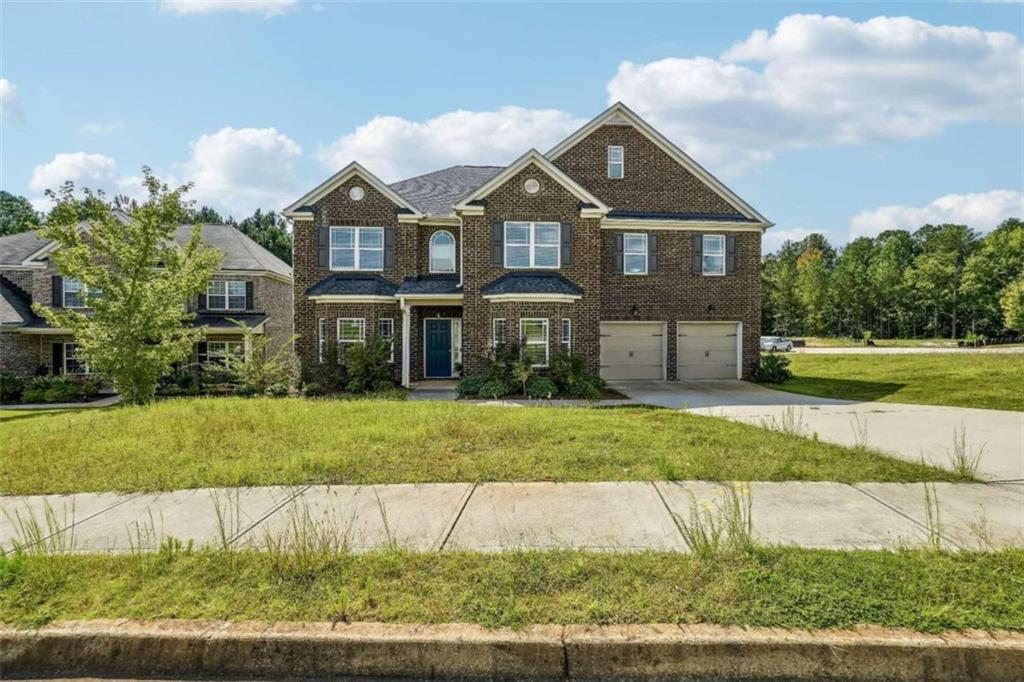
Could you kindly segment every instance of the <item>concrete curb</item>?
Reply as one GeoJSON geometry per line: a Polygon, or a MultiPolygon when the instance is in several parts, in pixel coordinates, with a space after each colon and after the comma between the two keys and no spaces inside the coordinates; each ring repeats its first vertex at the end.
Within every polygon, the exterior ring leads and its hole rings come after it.
{"type": "Polygon", "coordinates": [[[1024,664],[1024,634],[967,632],[937,636],[879,628],[815,632],[697,625],[579,626],[532,626],[522,630],[490,629],[468,624],[418,625],[180,621],[65,621],[30,631],[0,625],[0,668],[5,679],[27,675],[279,677],[374,676],[387,677],[514,679],[626,679],[685,678],[737,679],[953,681],[971,682],[1020,680],[1024,664]]]}

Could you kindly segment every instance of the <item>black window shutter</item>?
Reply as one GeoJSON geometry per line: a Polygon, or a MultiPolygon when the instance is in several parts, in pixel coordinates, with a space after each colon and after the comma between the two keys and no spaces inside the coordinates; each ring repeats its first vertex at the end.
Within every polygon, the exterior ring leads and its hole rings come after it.
{"type": "Polygon", "coordinates": [[[703,235],[699,234],[692,235],[693,250],[692,263],[692,270],[693,274],[698,275],[702,274],[702,253],[703,235]]]}
{"type": "Polygon", "coordinates": [[[52,307],[57,308],[63,307],[63,277],[59,275],[55,275],[51,277],[52,287],[52,298],[51,303],[52,307]]]}
{"type": "Polygon", "coordinates": [[[198,342],[197,345],[197,352],[198,360],[199,364],[205,364],[208,360],[208,349],[207,342],[198,342]]]}
{"type": "Polygon", "coordinates": [[[329,226],[321,226],[317,228],[317,265],[320,269],[329,267],[329,226]]]}
{"type": "Polygon", "coordinates": [[[736,264],[736,242],[735,235],[730,234],[726,236],[726,274],[731,275],[735,274],[736,264]]]}
{"type": "Polygon", "coordinates": [[[393,270],[395,267],[395,240],[396,236],[394,227],[384,227],[384,247],[383,266],[385,270],[393,270]]]}
{"type": "Polygon", "coordinates": [[[621,232],[614,234],[614,272],[621,275],[624,271],[624,236],[621,232]]]}
{"type": "Polygon", "coordinates": [[[563,267],[572,265],[572,223],[564,222],[561,225],[561,266],[563,267]]]}
{"type": "Polygon", "coordinates": [[[245,308],[248,310],[254,310],[254,283],[251,281],[247,281],[245,289],[246,289],[246,295],[245,308]]]}
{"type": "Polygon", "coordinates": [[[206,311],[208,306],[207,299],[207,294],[204,292],[198,296],[197,306],[197,310],[202,311],[206,311]]]}
{"type": "Polygon", "coordinates": [[[656,233],[648,234],[648,274],[655,274],[658,269],[658,236],[656,233]]]}
{"type": "Polygon", "coordinates": [[[56,375],[63,374],[64,356],[64,345],[60,342],[52,343],[52,374],[56,375]]]}
{"type": "Polygon", "coordinates": [[[492,265],[502,266],[504,263],[504,225],[501,221],[492,223],[491,228],[491,237],[492,265]]]}

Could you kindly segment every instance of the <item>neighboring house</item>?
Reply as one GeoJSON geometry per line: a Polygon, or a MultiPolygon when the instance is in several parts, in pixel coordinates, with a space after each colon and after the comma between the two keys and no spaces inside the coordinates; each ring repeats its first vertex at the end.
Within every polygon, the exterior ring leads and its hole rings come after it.
{"type": "Polygon", "coordinates": [[[327,342],[358,343],[374,332],[394,339],[395,377],[404,383],[483,371],[486,353],[497,343],[520,340],[525,357],[541,369],[563,349],[586,356],[589,370],[611,380],[734,378],[749,376],[759,359],[761,235],[771,223],[625,106],[617,103],[545,154],[531,149],[507,167],[457,166],[387,185],[355,161],[285,209],[294,226],[294,303],[298,353],[304,367],[320,362],[327,342]]]}
{"type": "MultiPolygon", "coordinates": [[[[0,237],[0,371],[26,375],[49,373],[82,374],[90,370],[77,356],[77,347],[68,331],[51,327],[32,310],[32,302],[54,307],[83,308],[83,293],[79,282],[60,274],[49,255],[59,245],[32,231],[0,237]]],[[[227,353],[242,351],[242,337],[234,319],[271,338],[271,346],[289,342],[292,334],[292,290],[291,267],[230,225],[200,225],[202,242],[224,254],[223,260],[207,292],[188,306],[197,316],[191,324],[206,327],[206,341],[198,345],[193,361],[216,361],[227,353]]],[[[176,231],[175,242],[184,247],[196,226],[182,224],[176,231]]],[[[119,212],[121,220],[130,219],[119,212]]]]}

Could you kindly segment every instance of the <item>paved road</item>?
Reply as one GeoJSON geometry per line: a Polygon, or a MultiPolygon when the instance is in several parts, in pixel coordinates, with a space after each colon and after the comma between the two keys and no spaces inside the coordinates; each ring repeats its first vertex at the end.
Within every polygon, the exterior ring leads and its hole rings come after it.
{"type": "Polygon", "coordinates": [[[868,347],[864,346],[848,347],[802,347],[794,348],[792,352],[806,354],[928,354],[937,353],[960,354],[995,354],[1024,353],[1024,345],[1015,345],[1013,346],[999,346],[972,348],[966,348],[935,346],[910,346],[868,347]]]}
{"type": "Polygon", "coordinates": [[[968,452],[978,456],[978,476],[991,481],[1024,480],[1024,412],[876,402],[857,402],[810,396],[773,390],[745,381],[701,381],[697,382],[623,382],[614,384],[615,389],[640,402],[777,428],[789,427],[806,436],[816,435],[822,440],[848,446],[863,444],[892,456],[916,462],[922,460],[939,467],[950,468],[951,452],[958,437],[963,434],[968,452]]]}
{"type": "MultiPolygon", "coordinates": [[[[329,538],[337,546],[359,551],[391,545],[416,550],[465,550],[497,551],[515,548],[575,548],[616,551],[654,550],[687,551],[679,524],[693,520],[694,509],[720,509],[729,497],[728,484],[694,481],[684,482],[421,484],[200,489],[150,494],[118,495],[110,493],[0,498],[0,546],[7,547],[27,537],[23,529],[34,517],[45,530],[48,507],[56,521],[48,545],[64,551],[125,551],[157,548],[167,536],[203,545],[267,547],[269,542],[294,542],[298,533],[329,538]]],[[[928,536],[924,484],[804,482],[756,482],[740,485],[750,499],[753,533],[761,543],[826,548],[890,548],[926,544],[928,536]]],[[[949,547],[1024,546],[1024,484],[938,484],[933,488],[939,500],[942,538],[949,547]]]]}

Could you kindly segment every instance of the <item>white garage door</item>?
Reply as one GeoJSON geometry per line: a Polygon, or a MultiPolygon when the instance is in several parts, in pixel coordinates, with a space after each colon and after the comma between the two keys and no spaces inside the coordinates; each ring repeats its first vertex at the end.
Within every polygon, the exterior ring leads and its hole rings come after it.
{"type": "Polygon", "coordinates": [[[664,324],[659,322],[627,323],[601,322],[600,327],[600,376],[607,380],[664,380],[664,324]]]}
{"type": "Polygon", "coordinates": [[[681,380],[714,379],[734,379],[738,378],[737,367],[740,353],[739,348],[738,323],[729,322],[699,323],[679,322],[677,333],[677,377],[681,380]]]}

